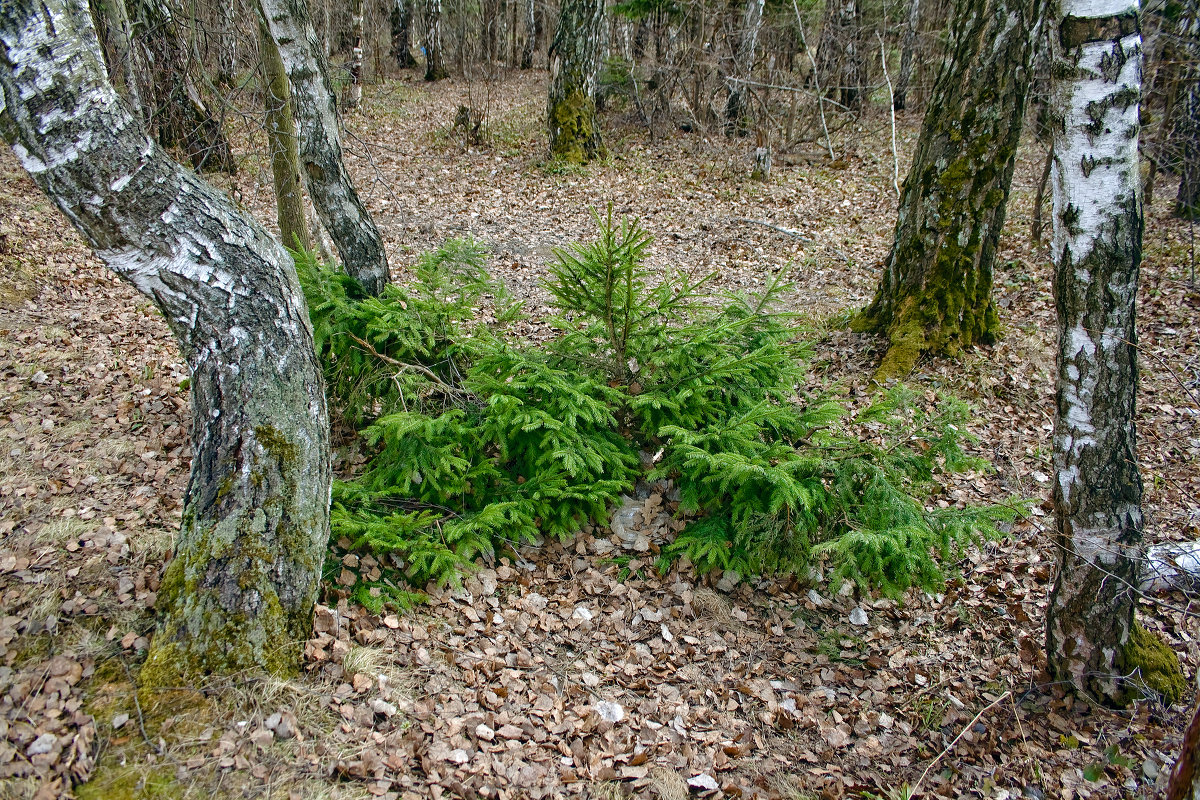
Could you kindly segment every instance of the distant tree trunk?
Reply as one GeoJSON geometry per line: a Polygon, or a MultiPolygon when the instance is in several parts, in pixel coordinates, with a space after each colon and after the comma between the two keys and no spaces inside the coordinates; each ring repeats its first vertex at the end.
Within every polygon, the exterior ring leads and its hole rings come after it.
{"type": "Polygon", "coordinates": [[[187,44],[180,34],[172,11],[165,0],[131,0],[126,10],[131,11],[133,37],[142,49],[150,77],[141,87],[142,100],[150,105],[145,116],[148,124],[156,133],[160,144],[167,148],[178,146],[183,148],[194,168],[201,172],[223,171],[231,174],[236,171],[236,164],[219,118],[210,111],[190,71],[196,66],[189,55],[187,44]]]}
{"type": "MultiPolygon", "coordinates": [[[[1058,351],[1054,453],[1054,502],[1059,569],[1047,610],[1047,667],[1056,680],[1069,681],[1077,690],[1107,705],[1124,705],[1129,699],[1130,685],[1124,678],[1139,668],[1150,636],[1134,622],[1142,543],[1142,484],[1137,464],[1135,414],[1138,377],[1135,309],[1143,230],[1138,147],[1142,54],[1137,0],[1121,5],[1084,0],[1062,0],[1054,43],[1056,54],[1053,110],[1060,116],[1054,127],[1052,186],[1054,213],[1055,294],[1058,317],[1058,351]]],[[[1152,675],[1140,675],[1152,685],[1152,675]]]]}
{"type": "Polygon", "coordinates": [[[550,151],[553,157],[576,163],[586,163],[602,151],[596,108],[597,79],[604,42],[604,0],[562,0],[558,25],[550,50],[550,81],[548,111],[550,151]]]}
{"type": "Polygon", "coordinates": [[[1180,92],[1176,107],[1176,117],[1173,131],[1180,157],[1179,177],[1180,181],[1176,200],[1175,215],[1189,219],[1200,219],[1200,1],[1188,0],[1178,26],[1180,47],[1182,54],[1180,92]]]}
{"type": "Polygon", "coordinates": [[[828,96],[836,94],[840,103],[847,108],[854,109],[860,107],[863,81],[860,44],[861,32],[861,11],[857,0],[828,0],[825,11],[817,53],[817,69],[819,82],[828,96]]]}
{"type": "Polygon", "coordinates": [[[301,643],[307,638],[329,534],[330,459],[326,405],[307,312],[290,257],[265,229],[235,208],[228,198],[167,157],[149,138],[105,80],[84,0],[11,0],[0,6],[0,129],[33,178],[112,269],[155,303],[176,337],[191,374],[193,460],[180,534],[157,596],[158,628],[139,678],[143,686],[186,687],[202,674],[258,669],[285,675],[298,671],[301,643]]]}
{"type": "Polygon", "coordinates": [[[893,96],[893,109],[897,111],[905,110],[907,105],[907,95],[911,82],[913,71],[915,47],[919,24],[920,10],[920,0],[909,0],[907,22],[901,46],[901,61],[893,96]]]}
{"type": "Polygon", "coordinates": [[[856,330],[888,334],[891,343],[879,371],[879,378],[902,376],[911,370],[921,352],[955,355],[962,347],[993,341],[998,318],[991,297],[994,254],[1001,233],[1023,119],[1035,39],[1045,13],[1047,0],[957,0],[948,56],[938,76],[926,113],[913,162],[902,191],[894,239],[874,301],[853,323],[856,330]]]}
{"type": "Polygon", "coordinates": [[[335,103],[319,53],[319,44],[309,20],[305,0],[260,0],[260,6],[272,37],[278,48],[291,84],[293,107],[298,128],[300,157],[308,191],[321,222],[332,238],[346,272],[357,280],[368,293],[378,295],[389,281],[387,258],[379,232],[359,198],[343,162],[340,132],[335,103]]]}
{"type": "Polygon", "coordinates": [[[277,206],[277,217],[282,244],[290,248],[311,248],[311,241],[307,224],[300,174],[298,141],[291,100],[290,84],[278,49],[264,21],[259,22],[261,60],[264,72],[267,135],[277,206]]]}
{"type": "Polygon", "coordinates": [[[396,59],[397,65],[403,69],[415,67],[417,63],[411,51],[412,4],[415,0],[394,0],[390,14],[391,36],[391,56],[396,59]]]}
{"type": "Polygon", "coordinates": [[[745,99],[748,90],[746,84],[752,73],[757,53],[759,35],[761,29],[765,0],[747,0],[743,16],[742,28],[731,76],[728,80],[728,94],[725,112],[727,134],[739,133],[743,135],[747,132],[746,117],[748,110],[745,99]]]}
{"type": "Polygon", "coordinates": [[[92,0],[90,7],[95,21],[110,81],[118,93],[130,106],[136,116],[144,122],[142,102],[138,78],[138,69],[135,65],[135,50],[132,45],[131,28],[123,0],[92,0]]]}
{"type": "Polygon", "coordinates": [[[237,70],[237,0],[220,0],[221,19],[222,27],[217,36],[218,46],[218,61],[219,67],[217,81],[222,84],[229,85],[233,83],[237,70]]]}
{"type": "Polygon", "coordinates": [[[536,0],[523,0],[522,4],[524,12],[526,36],[523,45],[520,68],[524,70],[532,68],[533,64],[537,38],[536,0]]]}
{"type": "Polygon", "coordinates": [[[347,111],[355,111],[360,108],[362,97],[363,45],[364,20],[363,9],[363,0],[350,0],[349,5],[351,20],[351,57],[349,63],[349,72],[350,82],[347,92],[347,111]]]}
{"type": "Polygon", "coordinates": [[[441,0],[421,0],[423,4],[425,27],[425,48],[426,69],[425,80],[430,82],[445,79],[449,74],[445,66],[441,32],[442,14],[442,5],[441,0]]]}

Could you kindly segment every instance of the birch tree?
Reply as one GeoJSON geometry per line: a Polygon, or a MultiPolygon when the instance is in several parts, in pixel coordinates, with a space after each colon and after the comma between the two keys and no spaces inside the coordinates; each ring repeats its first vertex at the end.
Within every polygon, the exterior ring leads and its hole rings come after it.
{"type": "Polygon", "coordinates": [[[563,0],[557,29],[550,50],[550,84],[548,102],[548,125],[551,156],[575,163],[584,163],[601,153],[602,147],[596,109],[597,80],[604,40],[604,0],[563,0]]]}
{"type": "Polygon", "coordinates": [[[123,0],[92,0],[90,6],[97,30],[110,81],[118,93],[124,98],[139,117],[143,112],[138,76],[139,69],[135,62],[135,50],[132,44],[131,28],[123,0]]]}
{"type": "Polygon", "coordinates": [[[300,174],[298,141],[291,100],[290,84],[278,49],[261,17],[259,21],[260,57],[264,73],[267,139],[277,207],[277,218],[281,240],[287,246],[293,248],[307,248],[312,245],[306,218],[300,174]]]}
{"type": "Polygon", "coordinates": [[[1177,24],[1181,65],[1180,96],[1177,102],[1173,132],[1179,156],[1179,172],[1180,180],[1176,200],[1175,215],[1189,219],[1200,219],[1200,1],[1188,0],[1177,24]]]}
{"type": "Polygon", "coordinates": [[[412,13],[414,0],[394,0],[389,18],[391,31],[391,38],[390,55],[395,58],[398,66],[403,69],[410,68],[416,66],[417,62],[412,53],[411,48],[412,13]]]}
{"type": "Polygon", "coordinates": [[[305,0],[260,0],[260,12],[279,51],[291,85],[293,108],[298,130],[300,160],[308,192],[321,222],[333,241],[346,272],[357,280],[368,293],[378,295],[389,281],[387,258],[379,231],[361,201],[344,164],[339,123],[334,99],[320,54],[320,45],[310,22],[305,0]]]}
{"type": "Polygon", "coordinates": [[[351,19],[351,57],[349,63],[350,84],[347,90],[346,106],[349,111],[358,110],[361,105],[362,97],[362,78],[364,47],[363,43],[364,27],[364,17],[363,0],[350,0],[349,7],[351,19]]]}
{"type": "Polygon", "coordinates": [[[901,47],[901,61],[893,96],[893,111],[905,110],[907,106],[907,96],[912,78],[914,63],[914,55],[920,17],[920,0],[909,0],[907,20],[901,47]]]}
{"type": "Polygon", "coordinates": [[[442,0],[420,0],[423,5],[423,10],[425,33],[424,42],[426,65],[425,80],[430,82],[445,79],[449,74],[445,65],[441,30],[442,22],[442,0]]]}
{"type": "Polygon", "coordinates": [[[888,335],[889,346],[878,373],[881,378],[907,375],[923,352],[954,355],[966,346],[993,341],[998,320],[992,299],[993,263],[1004,220],[1029,86],[1032,58],[1048,0],[956,0],[950,45],[929,101],[913,162],[902,189],[893,243],[873,302],[854,322],[854,329],[888,335]]]}
{"type": "Polygon", "coordinates": [[[762,23],[765,0],[747,0],[743,15],[742,27],[730,76],[727,80],[728,84],[728,94],[725,112],[727,133],[744,133],[746,129],[745,118],[748,110],[746,106],[747,81],[750,79],[758,49],[758,41],[762,23]]]}
{"type": "Polygon", "coordinates": [[[532,68],[533,64],[537,38],[536,0],[522,0],[522,9],[524,13],[525,33],[521,58],[520,68],[524,70],[532,68]]]}
{"type": "Polygon", "coordinates": [[[193,461],[179,537],[158,593],[159,624],[139,680],[146,686],[180,686],[201,674],[249,669],[285,673],[298,669],[301,643],[307,638],[327,542],[330,481],[328,422],[324,393],[306,309],[289,255],[261,226],[239,212],[226,197],[159,150],[106,81],[85,0],[8,0],[0,5],[0,130],[29,174],[112,269],[150,299],[164,315],[191,369],[193,461]]]}
{"type": "Polygon", "coordinates": [[[1054,500],[1059,569],[1047,611],[1048,666],[1055,678],[1106,704],[1119,705],[1128,700],[1132,680],[1178,696],[1182,679],[1177,666],[1151,670],[1151,661],[1165,662],[1163,645],[1134,623],[1143,530],[1142,489],[1136,454],[1135,405],[1138,381],[1135,312],[1143,229],[1138,148],[1142,58],[1138,0],[1063,0],[1056,23],[1053,110],[1062,117],[1054,122],[1052,182],[1058,348],[1054,442],[1054,500]]]}

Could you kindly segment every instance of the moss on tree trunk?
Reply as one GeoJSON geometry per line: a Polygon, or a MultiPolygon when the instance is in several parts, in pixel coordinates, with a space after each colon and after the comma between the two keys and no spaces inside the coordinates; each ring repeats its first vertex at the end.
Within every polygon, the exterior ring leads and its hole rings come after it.
{"type": "Polygon", "coordinates": [[[1034,35],[1044,15],[1045,0],[958,0],[950,50],[933,90],[911,169],[903,185],[893,244],[873,303],[853,321],[854,330],[884,334],[889,338],[889,349],[878,371],[878,378],[899,377],[909,372],[922,352],[953,356],[970,345],[995,341],[998,317],[992,300],[993,265],[1004,218],[1029,84],[1034,35]]]}
{"type": "Polygon", "coordinates": [[[559,23],[550,51],[550,65],[551,77],[548,100],[548,126],[551,157],[575,163],[585,163],[603,152],[596,111],[596,91],[604,25],[604,0],[564,0],[561,6],[559,23]]]}

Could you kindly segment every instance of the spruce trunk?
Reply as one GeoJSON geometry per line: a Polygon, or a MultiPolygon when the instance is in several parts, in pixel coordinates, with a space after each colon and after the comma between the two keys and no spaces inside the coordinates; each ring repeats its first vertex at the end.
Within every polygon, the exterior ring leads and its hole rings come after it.
{"type": "Polygon", "coordinates": [[[333,240],[345,271],[359,282],[365,291],[373,295],[381,294],[389,279],[388,264],[380,233],[360,200],[344,164],[335,101],[319,54],[320,46],[309,19],[305,0],[260,0],[260,11],[277,46],[291,84],[292,103],[299,134],[299,155],[308,191],[321,222],[333,240]]]}
{"type": "Polygon", "coordinates": [[[873,303],[853,322],[856,330],[887,334],[890,344],[877,375],[879,379],[907,375],[923,352],[954,356],[967,345],[993,342],[998,318],[991,297],[994,256],[1003,225],[1028,90],[1036,32],[1042,23],[1047,0],[957,0],[950,48],[929,102],[913,162],[903,186],[893,244],[873,303]]]}
{"type": "Polygon", "coordinates": [[[557,29],[550,50],[550,83],[548,103],[548,125],[551,156],[575,163],[585,163],[603,152],[596,107],[597,80],[604,40],[604,0],[563,0],[557,29]]]}
{"type": "Polygon", "coordinates": [[[1100,702],[1121,706],[1126,700],[1127,651],[1135,641],[1134,618],[1143,523],[1141,508],[1142,486],[1137,463],[1135,417],[1137,378],[1135,307],[1143,229],[1138,152],[1142,49],[1137,0],[1063,0],[1053,40],[1055,59],[1053,170],[1055,293],[1058,318],[1058,353],[1054,447],[1054,502],[1059,569],[1047,612],[1047,649],[1050,674],[1100,702]]]}
{"type": "Polygon", "coordinates": [[[298,141],[292,108],[290,86],[279,51],[264,22],[260,19],[259,23],[261,60],[264,72],[267,138],[277,206],[277,218],[282,242],[289,248],[306,249],[311,248],[311,240],[307,224],[300,174],[298,141]]]}
{"type": "Polygon", "coordinates": [[[154,302],[174,333],[191,372],[193,461],[178,543],[158,593],[159,625],[140,677],[143,686],[178,687],[203,674],[251,669],[283,674],[297,671],[302,643],[308,636],[329,530],[330,463],[326,405],[307,312],[290,256],[260,225],[238,211],[226,197],[158,149],[106,81],[84,0],[11,0],[0,6],[0,128],[28,172],[111,268],[154,302]]]}

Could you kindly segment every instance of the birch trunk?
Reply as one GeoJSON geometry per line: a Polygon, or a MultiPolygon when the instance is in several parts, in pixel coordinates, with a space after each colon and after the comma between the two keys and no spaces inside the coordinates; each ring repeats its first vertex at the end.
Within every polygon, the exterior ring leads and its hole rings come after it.
{"type": "Polygon", "coordinates": [[[131,28],[123,0],[93,0],[91,6],[93,17],[98,23],[97,27],[101,32],[99,37],[110,81],[120,96],[124,98],[139,119],[145,122],[138,77],[138,69],[135,65],[135,50],[132,45],[131,28]]]}
{"type": "Polygon", "coordinates": [[[746,103],[747,83],[751,76],[757,53],[759,35],[761,29],[765,0],[747,0],[743,16],[742,29],[731,76],[728,82],[728,96],[725,111],[727,134],[737,133],[743,135],[747,132],[746,116],[748,111],[746,103]]]}
{"type": "Polygon", "coordinates": [[[347,93],[347,111],[355,111],[360,108],[362,97],[363,45],[364,21],[363,0],[350,0],[351,30],[351,38],[352,42],[349,66],[350,83],[347,93]]]}
{"type": "Polygon", "coordinates": [[[915,47],[920,15],[920,0],[910,0],[907,18],[907,24],[901,46],[901,61],[893,96],[893,110],[899,111],[907,109],[907,95],[911,82],[913,71],[915,47]]]}
{"type": "Polygon", "coordinates": [[[1143,231],[1138,152],[1142,49],[1137,0],[1062,0],[1054,43],[1056,63],[1053,111],[1061,116],[1054,126],[1052,185],[1054,220],[1055,293],[1058,316],[1058,357],[1054,443],[1056,543],[1060,553],[1058,574],[1047,612],[1048,667],[1056,679],[1069,681],[1080,691],[1106,704],[1124,704],[1128,688],[1121,676],[1131,672],[1125,654],[1134,635],[1134,615],[1143,525],[1141,508],[1142,484],[1137,464],[1135,416],[1137,381],[1135,306],[1143,231]]]}
{"type": "Polygon", "coordinates": [[[299,166],[299,150],[291,99],[290,84],[278,49],[264,21],[259,19],[260,51],[265,81],[266,127],[275,194],[277,203],[277,218],[282,242],[289,248],[306,249],[312,247],[307,222],[299,166]]]}
{"type": "Polygon", "coordinates": [[[304,302],[289,255],[260,225],[238,212],[227,198],[157,149],[105,80],[92,27],[83,0],[11,0],[0,6],[0,129],[29,173],[109,266],[157,305],[174,333],[191,370],[194,456],[179,539],[158,593],[159,624],[139,681],[146,686],[182,686],[200,674],[250,669],[286,673],[297,670],[301,645],[311,630],[311,615],[327,545],[330,480],[328,423],[323,388],[304,302]]]}
{"type": "Polygon", "coordinates": [[[445,65],[441,31],[442,15],[442,5],[441,0],[422,0],[424,13],[425,31],[424,43],[426,66],[425,80],[430,82],[444,79],[450,76],[445,65]]]}
{"type": "Polygon", "coordinates": [[[1043,23],[1047,0],[957,0],[950,45],[927,108],[913,164],[903,186],[893,244],[873,303],[854,322],[854,330],[887,334],[890,345],[877,377],[901,377],[909,372],[922,352],[955,356],[963,347],[994,341],[998,318],[992,301],[993,263],[1006,212],[1006,207],[1025,110],[1037,33],[1043,23]]]}
{"type": "Polygon", "coordinates": [[[522,4],[524,12],[526,36],[523,45],[520,68],[524,70],[531,69],[533,65],[537,36],[536,5],[535,0],[523,0],[522,4]]]}
{"type": "Polygon", "coordinates": [[[403,69],[415,67],[417,63],[411,51],[412,7],[413,0],[394,0],[390,15],[391,37],[391,48],[390,55],[395,58],[398,66],[403,69]]]}
{"type": "Polygon", "coordinates": [[[1175,209],[1176,216],[1188,219],[1200,219],[1200,1],[1188,0],[1178,26],[1179,33],[1180,69],[1182,73],[1173,131],[1179,156],[1179,172],[1180,178],[1175,209]]]}
{"type": "Polygon", "coordinates": [[[260,0],[260,11],[278,48],[291,85],[293,107],[298,129],[300,159],[308,191],[322,224],[333,240],[345,271],[357,280],[368,293],[378,295],[389,281],[387,258],[379,232],[359,198],[344,164],[337,113],[314,30],[310,23],[305,0],[260,0]]]}
{"type": "Polygon", "coordinates": [[[557,30],[550,48],[550,84],[548,102],[548,125],[551,156],[575,163],[585,163],[602,152],[596,109],[597,79],[604,39],[604,0],[562,0],[557,30]]]}

